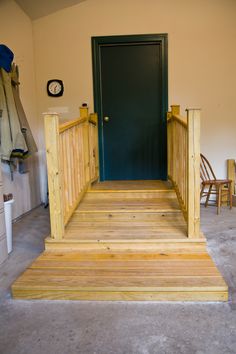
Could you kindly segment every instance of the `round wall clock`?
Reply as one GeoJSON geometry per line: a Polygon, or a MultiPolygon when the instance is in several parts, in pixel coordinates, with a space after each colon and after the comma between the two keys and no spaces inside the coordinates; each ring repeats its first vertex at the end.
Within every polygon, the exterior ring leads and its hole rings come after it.
{"type": "Polygon", "coordinates": [[[49,80],[47,83],[47,92],[49,96],[56,97],[62,96],[64,91],[64,88],[62,80],[54,79],[53,80],[49,80]]]}

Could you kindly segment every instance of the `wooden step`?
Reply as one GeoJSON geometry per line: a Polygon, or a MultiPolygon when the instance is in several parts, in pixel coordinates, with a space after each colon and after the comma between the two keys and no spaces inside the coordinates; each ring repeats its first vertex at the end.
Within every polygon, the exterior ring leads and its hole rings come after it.
{"type": "Polygon", "coordinates": [[[84,221],[107,221],[128,222],[132,221],[143,222],[147,221],[152,222],[162,222],[163,219],[167,220],[171,223],[176,221],[178,223],[180,219],[183,220],[182,212],[180,210],[162,211],[155,211],[157,212],[149,211],[145,211],[139,210],[126,212],[120,211],[104,211],[98,210],[96,213],[96,209],[93,213],[89,213],[85,211],[82,211],[78,208],[74,213],[71,219],[72,221],[75,215],[79,220],[84,221]]]}
{"type": "Polygon", "coordinates": [[[172,189],[168,189],[164,190],[90,190],[85,194],[84,201],[91,200],[118,199],[138,199],[171,198],[175,198],[176,200],[176,194],[174,190],[172,189]]]}
{"type": "Polygon", "coordinates": [[[71,251],[75,250],[80,251],[108,251],[115,252],[119,251],[126,252],[141,252],[145,253],[152,252],[158,252],[178,254],[187,253],[192,254],[201,253],[205,251],[206,247],[206,242],[204,238],[195,239],[193,240],[187,238],[168,238],[167,234],[165,238],[143,240],[143,239],[109,239],[80,239],[76,237],[74,238],[65,238],[61,240],[56,240],[49,237],[45,241],[45,249],[51,251],[61,250],[62,251],[71,251]]]}
{"type": "Polygon", "coordinates": [[[91,189],[94,190],[146,190],[164,190],[171,189],[172,187],[171,183],[167,181],[153,180],[127,180],[125,181],[110,181],[98,182],[93,184],[91,189]]]}
{"type": "Polygon", "coordinates": [[[11,288],[14,299],[45,299],[78,300],[114,300],[181,301],[227,301],[228,295],[228,289],[222,277],[207,253],[197,254],[175,254],[127,252],[91,252],[44,252],[16,281],[11,288]]]}
{"type": "MultiPolygon", "coordinates": [[[[172,238],[185,237],[187,232],[186,228],[186,224],[182,215],[174,213],[172,217],[164,215],[157,217],[157,215],[153,215],[153,219],[149,218],[149,219],[144,218],[142,219],[133,218],[126,220],[123,218],[120,220],[115,217],[111,216],[104,220],[99,218],[91,219],[87,213],[83,215],[87,215],[87,219],[81,219],[80,214],[75,213],[66,228],[66,238],[73,238],[78,237],[78,239],[84,238],[91,239],[108,239],[112,238],[119,239],[144,239],[142,240],[157,238],[162,238],[170,234],[172,238]]],[[[95,215],[101,215],[101,213],[95,213],[95,215]]],[[[111,215],[117,215],[116,212],[111,215]]]]}
{"type": "Polygon", "coordinates": [[[171,212],[175,211],[179,212],[180,208],[178,202],[176,198],[152,198],[146,199],[142,198],[138,199],[139,198],[127,199],[117,198],[115,199],[108,199],[96,200],[98,199],[90,200],[83,200],[76,211],[80,213],[95,213],[93,212],[100,213],[105,211],[108,212],[121,212],[125,213],[136,212],[143,212],[141,213],[150,212],[155,212],[160,213],[171,212]]]}

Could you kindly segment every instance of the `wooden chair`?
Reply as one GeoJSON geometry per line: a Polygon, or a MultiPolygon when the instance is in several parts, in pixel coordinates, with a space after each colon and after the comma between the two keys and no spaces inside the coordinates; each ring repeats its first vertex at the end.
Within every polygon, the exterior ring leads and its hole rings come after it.
{"type": "Polygon", "coordinates": [[[206,196],[205,207],[207,207],[209,202],[209,199],[211,194],[216,195],[217,214],[219,214],[222,201],[222,195],[227,195],[227,203],[229,203],[230,207],[231,210],[232,206],[232,199],[231,186],[232,180],[227,179],[221,180],[217,179],[209,162],[204,155],[200,154],[200,162],[201,160],[200,167],[200,175],[202,182],[202,184],[200,198],[201,201],[202,197],[206,196]],[[223,190],[223,186],[227,188],[227,190],[223,190]],[[205,188],[207,188],[206,192],[205,188]]]}

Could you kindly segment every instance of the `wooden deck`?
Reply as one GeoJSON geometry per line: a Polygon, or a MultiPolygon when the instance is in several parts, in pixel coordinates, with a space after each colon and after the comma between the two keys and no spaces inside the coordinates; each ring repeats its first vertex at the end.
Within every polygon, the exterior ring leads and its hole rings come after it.
{"type": "Polygon", "coordinates": [[[204,237],[192,240],[187,237],[186,223],[181,213],[175,193],[168,183],[157,181],[124,181],[120,182],[108,182],[96,184],[89,190],[73,215],[66,228],[65,238],[61,240],[55,240],[48,238],[46,242],[46,250],[17,280],[12,287],[13,298],[28,299],[62,299],[85,300],[146,300],[197,301],[226,301],[228,296],[228,288],[216,267],[206,251],[206,243],[204,237]]]}

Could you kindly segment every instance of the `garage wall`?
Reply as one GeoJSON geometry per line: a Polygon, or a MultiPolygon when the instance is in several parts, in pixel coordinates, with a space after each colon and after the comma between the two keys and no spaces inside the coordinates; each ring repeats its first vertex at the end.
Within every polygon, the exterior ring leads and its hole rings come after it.
{"type": "MultiPolygon", "coordinates": [[[[34,136],[37,143],[39,143],[38,135],[39,129],[37,112],[36,105],[36,89],[34,63],[33,43],[32,22],[19,7],[14,1],[8,0],[0,0],[0,12],[1,16],[0,27],[0,43],[6,45],[14,52],[15,56],[14,61],[18,64],[20,73],[20,92],[21,100],[34,136]]],[[[12,183],[9,171],[9,167],[4,164],[2,166],[4,189],[4,193],[13,193],[15,201],[13,209],[13,218],[20,216],[34,207],[40,204],[39,165],[38,154],[26,160],[28,173],[22,175],[17,172],[14,173],[14,179],[12,183]]]]}
{"type": "MultiPolygon", "coordinates": [[[[183,112],[186,107],[202,108],[201,148],[212,163],[218,176],[223,178],[226,173],[225,159],[230,158],[236,158],[236,117],[234,106],[236,99],[235,81],[236,77],[236,27],[235,23],[236,1],[232,0],[137,0],[88,0],[82,3],[33,22],[34,33],[38,105],[39,119],[42,113],[50,108],[64,112],[62,115],[71,118],[78,116],[78,106],[85,101],[93,108],[92,66],[91,55],[91,36],[156,33],[169,33],[169,104],[181,104],[183,112]],[[64,80],[65,94],[60,99],[47,97],[45,86],[48,79],[58,78],[64,80]]],[[[40,141],[43,145],[43,135],[40,141]]]]}

